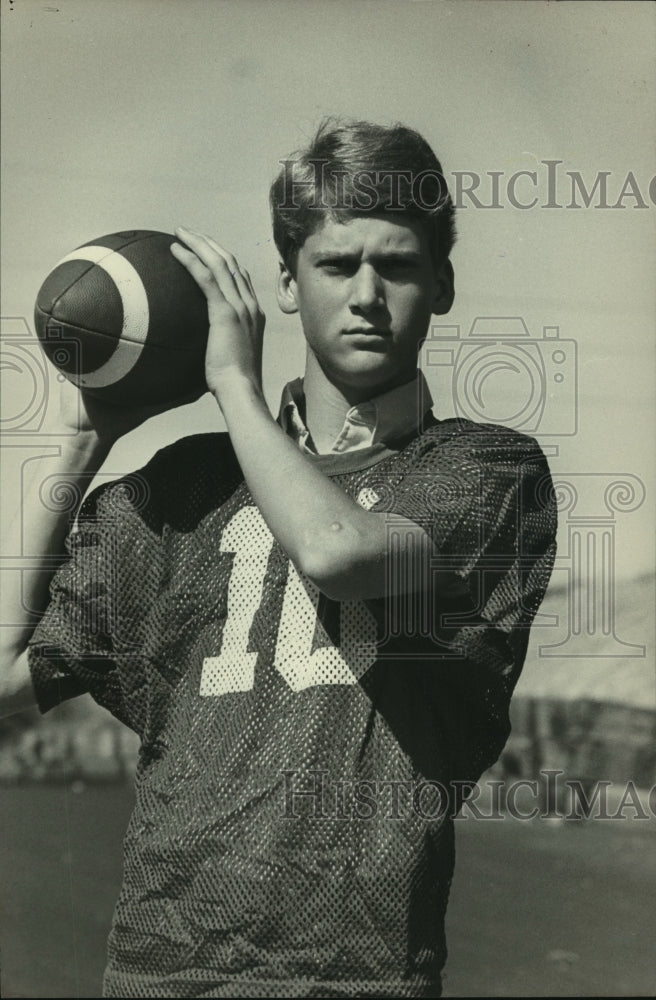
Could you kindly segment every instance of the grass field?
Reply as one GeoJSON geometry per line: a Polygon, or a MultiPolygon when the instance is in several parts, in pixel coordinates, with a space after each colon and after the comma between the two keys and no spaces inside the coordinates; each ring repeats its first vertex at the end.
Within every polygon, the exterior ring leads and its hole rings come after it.
{"type": "MultiPolygon", "coordinates": [[[[448,921],[449,959],[446,970],[445,995],[452,997],[481,996],[653,996],[656,991],[656,914],[656,855],[653,823],[626,820],[551,823],[505,819],[497,822],[459,821],[457,864],[448,921]]],[[[124,785],[88,786],[23,785],[0,789],[2,819],[2,997],[99,997],[106,936],[120,880],[122,838],[131,806],[131,793],[124,785]]]]}

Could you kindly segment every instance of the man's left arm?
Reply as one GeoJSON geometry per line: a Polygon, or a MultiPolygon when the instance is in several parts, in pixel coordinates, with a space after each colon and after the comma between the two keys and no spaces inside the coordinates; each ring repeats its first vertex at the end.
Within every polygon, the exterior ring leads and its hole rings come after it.
{"type": "MultiPolygon", "coordinates": [[[[206,380],[221,409],[248,488],[272,533],[294,563],[326,596],[338,601],[392,596],[395,587],[423,587],[415,572],[388,573],[388,514],[366,511],[313,465],[284,433],[272,417],[264,399],[261,376],[262,340],[265,320],[248,274],[232,256],[209,238],[179,228],[176,235],[188,245],[173,244],[172,252],[188,269],[208,298],[210,330],[206,359],[206,380]]],[[[416,565],[429,565],[432,542],[422,527],[409,519],[396,520],[405,542],[404,550],[416,565]]],[[[401,549],[394,558],[404,559],[401,549]]]]}

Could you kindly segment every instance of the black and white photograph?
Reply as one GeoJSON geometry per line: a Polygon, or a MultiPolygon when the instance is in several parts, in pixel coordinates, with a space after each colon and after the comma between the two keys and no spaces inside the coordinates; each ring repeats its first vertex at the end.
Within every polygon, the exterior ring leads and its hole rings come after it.
{"type": "Polygon", "coordinates": [[[635,0],[2,0],[0,731],[0,993],[2,997],[649,997],[656,991],[656,621],[655,519],[656,467],[656,6],[635,0]]]}

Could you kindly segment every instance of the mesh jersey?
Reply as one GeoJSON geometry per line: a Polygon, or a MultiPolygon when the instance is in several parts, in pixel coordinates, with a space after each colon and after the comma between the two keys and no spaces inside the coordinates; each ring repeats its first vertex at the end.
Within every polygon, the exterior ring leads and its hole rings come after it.
{"type": "Polygon", "coordinates": [[[55,575],[50,606],[33,638],[29,659],[41,710],[85,690],[141,735],[135,807],[125,840],[124,880],[111,933],[104,989],[107,996],[439,996],[440,972],[446,957],[443,924],[453,864],[453,825],[445,803],[453,780],[475,780],[497,757],[509,733],[508,704],[526,653],[528,629],[546,588],[555,550],[555,509],[548,468],[536,441],[501,427],[444,420],[397,444],[312,459],[352,497],[368,508],[389,512],[391,542],[398,513],[423,525],[432,535],[440,559],[436,582],[414,599],[331,602],[298,573],[274,539],[250,497],[227,435],[211,434],[184,439],[158,453],[141,472],[98,489],[86,500],[69,543],[70,558],[55,575]]]}

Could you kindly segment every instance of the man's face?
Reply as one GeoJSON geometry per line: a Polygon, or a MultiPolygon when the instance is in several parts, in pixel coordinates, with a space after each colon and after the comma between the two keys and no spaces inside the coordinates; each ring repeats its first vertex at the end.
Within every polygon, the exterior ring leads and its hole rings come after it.
{"type": "Polygon", "coordinates": [[[426,232],[418,222],[407,217],[363,216],[340,222],[328,219],[308,238],[298,252],[295,277],[287,276],[289,294],[299,311],[308,347],[331,382],[351,395],[378,393],[410,380],[416,371],[418,350],[426,335],[432,312],[446,312],[453,295],[447,268],[437,273],[431,256],[426,232]]]}

